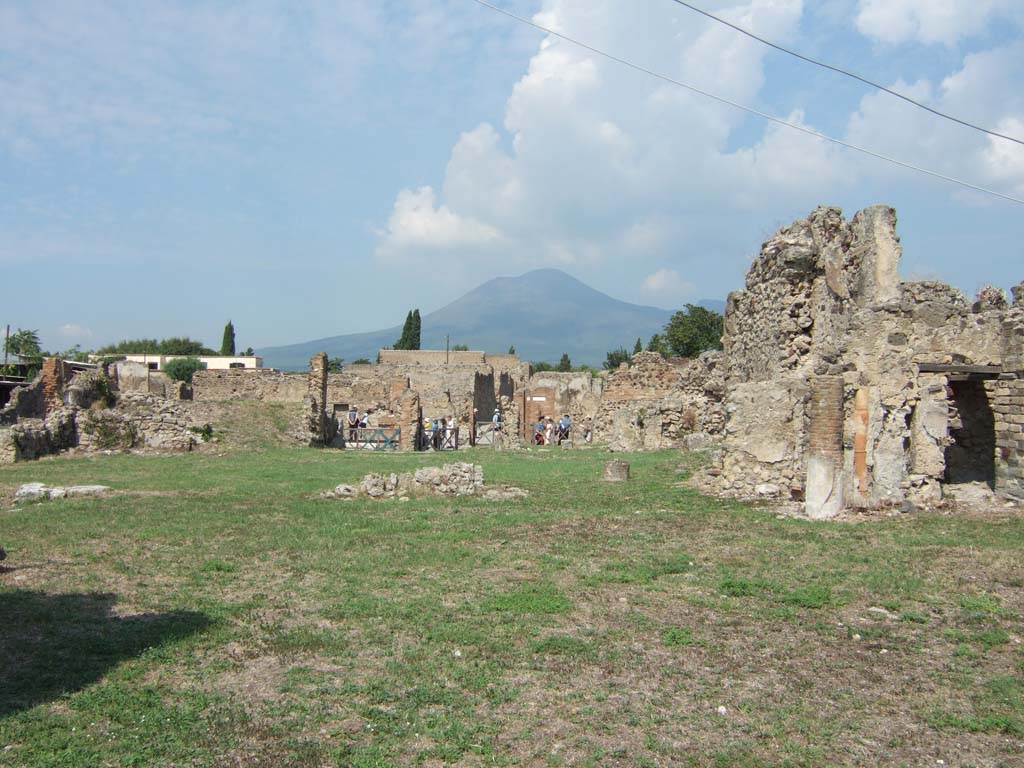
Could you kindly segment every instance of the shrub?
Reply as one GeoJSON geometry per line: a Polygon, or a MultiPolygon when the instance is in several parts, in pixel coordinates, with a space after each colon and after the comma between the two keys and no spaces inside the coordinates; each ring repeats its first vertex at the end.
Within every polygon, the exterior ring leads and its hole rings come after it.
{"type": "Polygon", "coordinates": [[[188,431],[200,438],[203,442],[207,442],[211,440],[213,436],[213,428],[211,424],[207,423],[201,427],[192,426],[188,427],[188,431]]]}
{"type": "Polygon", "coordinates": [[[206,369],[206,364],[196,358],[179,358],[169,361],[165,366],[164,371],[168,376],[174,380],[186,383],[191,384],[193,375],[196,371],[206,369]]]}
{"type": "Polygon", "coordinates": [[[138,433],[134,424],[123,420],[115,414],[102,411],[87,411],[85,420],[81,427],[84,432],[94,438],[95,447],[104,450],[128,450],[132,448],[138,438],[138,433]]]}

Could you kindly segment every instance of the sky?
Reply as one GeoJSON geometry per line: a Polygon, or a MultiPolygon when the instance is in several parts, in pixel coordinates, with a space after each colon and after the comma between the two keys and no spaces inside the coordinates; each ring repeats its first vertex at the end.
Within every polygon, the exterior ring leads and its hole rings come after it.
{"type": "MultiPolygon", "coordinates": [[[[764,239],[820,205],[838,205],[848,215],[878,202],[896,207],[904,250],[903,279],[939,279],[972,295],[986,283],[1008,288],[1024,279],[1024,207],[900,168],[763,120],[618,64],[466,0],[377,0],[202,2],[0,0],[0,324],[38,330],[45,349],[94,348],[123,338],[189,336],[218,347],[223,325],[232,319],[240,348],[277,345],[398,325],[412,306],[427,314],[490,278],[554,266],[619,299],[673,309],[742,288],[745,273],[764,239]]],[[[500,6],[648,69],[835,137],[1009,195],[1024,198],[1024,147],[954,124],[856,82],[786,56],[669,0],[492,0],[500,6]]],[[[971,122],[1024,139],[1024,6],[1020,0],[692,0],[701,7],[780,44],[848,69],[971,122]]]]}

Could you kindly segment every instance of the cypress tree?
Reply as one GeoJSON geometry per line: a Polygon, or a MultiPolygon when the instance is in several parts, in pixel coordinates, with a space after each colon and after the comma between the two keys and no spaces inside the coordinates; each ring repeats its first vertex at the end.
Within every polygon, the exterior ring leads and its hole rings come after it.
{"type": "Polygon", "coordinates": [[[633,351],[634,355],[643,351],[643,346],[642,341],[640,337],[638,337],[635,344],[633,351]]]}
{"type": "Polygon", "coordinates": [[[413,316],[411,311],[408,311],[400,339],[394,343],[394,349],[399,350],[407,350],[412,348],[410,345],[412,322],[413,322],[413,316]]]}
{"type": "Polygon", "coordinates": [[[570,357],[567,353],[563,353],[556,369],[560,372],[567,372],[571,371],[572,366],[570,357]]]}
{"type": "Polygon", "coordinates": [[[418,308],[413,311],[411,318],[411,323],[410,344],[409,349],[416,350],[421,349],[421,321],[419,309],[418,308]]]}
{"type": "Polygon", "coordinates": [[[224,356],[235,356],[235,333],[233,323],[229,320],[224,329],[220,354],[224,356]]]}

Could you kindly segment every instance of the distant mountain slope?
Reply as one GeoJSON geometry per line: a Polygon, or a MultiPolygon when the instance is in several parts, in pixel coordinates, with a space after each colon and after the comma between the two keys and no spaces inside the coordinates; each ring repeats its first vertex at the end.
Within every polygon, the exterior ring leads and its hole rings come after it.
{"type": "MultiPolygon", "coordinates": [[[[638,336],[645,342],[655,333],[659,333],[672,314],[669,310],[621,302],[593,289],[559,269],[540,269],[515,277],[494,278],[446,306],[422,317],[421,344],[422,349],[444,349],[446,333],[450,335],[451,344],[466,344],[470,349],[504,354],[512,344],[524,360],[557,362],[563,352],[568,353],[574,363],[598,366],[604,361],[608,350],[621,346],[631,349],[638,336]]],[[[401,325],[379,331],[335,336],[301,343],[258,350],[266,366],[289,370],[305,369],[311,357],[320,352],[349,361],[361,358],[375,359],[378,349],[393,345],[401,334],[401,325]]],[[[707,301],[700,304],[721,312],[725,302],[707,301]]],[[[403,315],[407,308],[396,308],[396,315],[403,315]]]]}

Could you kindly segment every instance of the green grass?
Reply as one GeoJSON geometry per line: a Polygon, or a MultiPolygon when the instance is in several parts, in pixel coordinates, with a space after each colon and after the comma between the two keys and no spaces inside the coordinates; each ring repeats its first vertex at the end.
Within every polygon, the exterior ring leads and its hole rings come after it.
{"type": "Polygon", "coordinates": [[[272,407],[213,424],[219,442],[195,454],[161,457],[122,455],[52,459],[0,468],[0,494],[28,481],[110,484],[114,496],[2,506],[0,541],[10,554],[0,584],[0,766],[270,765],[274,766],[677,765],[818,766],[850,763],[912,765],[947,754],[966,764],[1014,764],[1024,757],[1020,569],[1024,521],[1012,515],[961,517],[923,513],[857,524],[776,519],[771,510],[706,498],[677,485],[681,462],[692,470],[695,459],[668,452],[631,455],[631,482],[603,484],[601,451],[469,451],[456,458],[483,463],[487,482],[515,484],[531,492],[528,500],[489,503],[469,498],[378,502],[321,500],[318,492],[374,471],[404,471],[439,462],[433,455],[364,455],[291,448],[246,433],[247,417],[285,429],[287,413],[272,407]]]}

